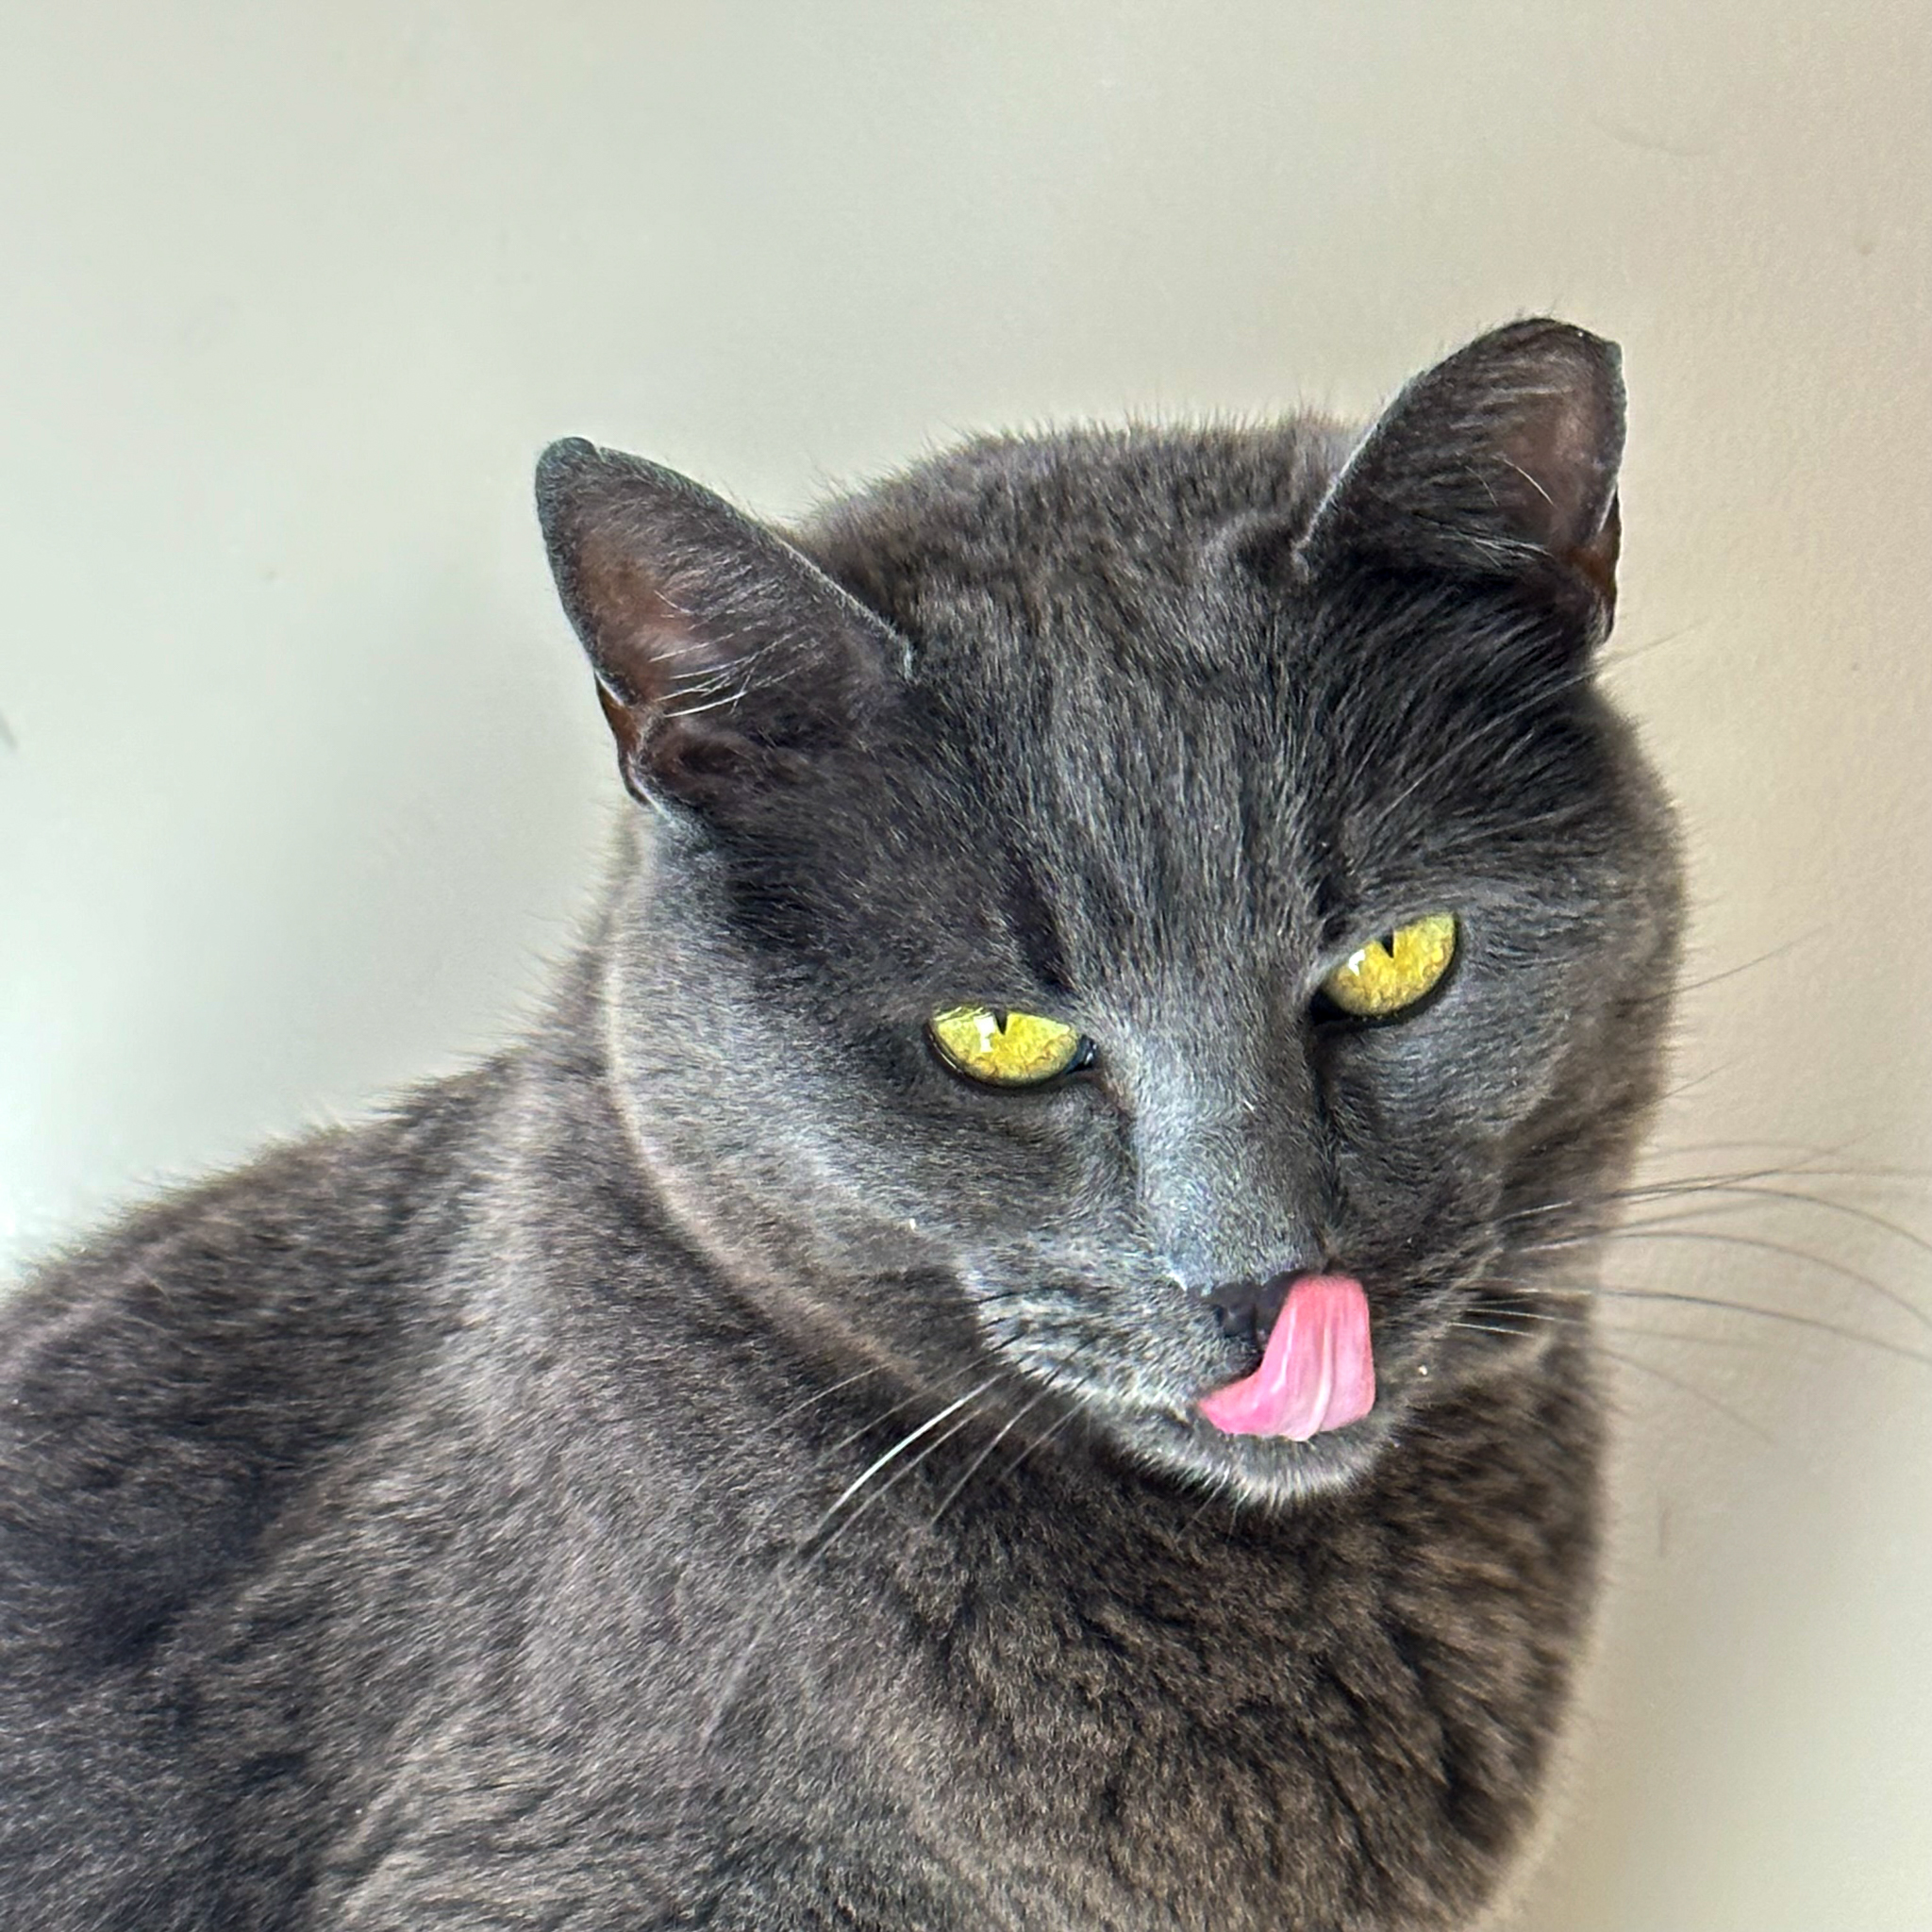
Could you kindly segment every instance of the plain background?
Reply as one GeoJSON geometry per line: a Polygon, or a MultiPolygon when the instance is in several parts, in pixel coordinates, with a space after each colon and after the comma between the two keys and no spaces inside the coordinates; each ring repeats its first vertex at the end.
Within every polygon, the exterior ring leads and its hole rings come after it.
{"type": "Polygon", "coordinates": [[[1616,1553],[1565,1800],[1515,1924],[1541,1932],[1922,1932],[1932,1920],[1932,1265],[1902,1230],[1931,1228],[1932,679],[1927,652],[1932,46],[1924,5],[1406,3],[644,6],[634,0],[335,0],[327,7],[10,0],[0,58],[0,1240],[17,1260],[122,1198],[460,1060],[512,1027],[585,905],[618,794],[588,684],[551,598],[526,502],[533,452],[566,432],[647,451],[776,516],[970,428],[1124,412],[1261,415],[1302,399],[1358,411],[1483,325],[1548,309],[1622,340],[1633,402],[1623,614],[1609,666],[1684,805],[1697,907],[1677,1068],[1656,1171],[1759,1176],[1617,1249],[1613,1283],[1783,1311],[1748,1317],[1675,1302],[1612,1302],[1623,1424],[1616,1553]]]}

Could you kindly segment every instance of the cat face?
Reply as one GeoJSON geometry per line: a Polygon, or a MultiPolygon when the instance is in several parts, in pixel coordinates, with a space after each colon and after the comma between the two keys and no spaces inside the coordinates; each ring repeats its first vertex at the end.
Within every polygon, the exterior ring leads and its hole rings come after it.
{"type": "Polygon", "coordinates": [[[539,490],[565,601],[591,650],[644,834],[608,955],[616,1073],[643,1161],[675,1210],[741,1285],[808,1304],[947,1398],[991,1380],[989,1400],[1074,1404],[1122,1447],[1177,1473],[1275,1498],[1345,1479],[1468,1377],[1503,1372],[1576,1312],[1534,1254],[1574,1203],[1612,1183],[1653,1090],[1674,940],[1676,887],[1667,818],[1646,770],[1589,675],[1609,611],[1621,403],[1613,352],[1578,331],[1532,323],[1489,336],[1411,386],[1357,448],[1316,422],[1259,433],[1100,432],[979,444],[830,508],[790,545],[667,473],[569,444],[548,458],[539,490]],[[1255,1371],[1298,1280],[1358,1282],[1373,1347],[1374,1407],[1306,1441],[1217,1427],[1201,1400],[1255,1371]],[[1050,1021],[1045,1079],[1000,1085],[934,1035],[934,1017],[962,1008],[1050,1021]],[[1382,1015],[1353,1014],[1335,976],[1404,930],[1434,934],[1426,973],[1382,1015]]]}

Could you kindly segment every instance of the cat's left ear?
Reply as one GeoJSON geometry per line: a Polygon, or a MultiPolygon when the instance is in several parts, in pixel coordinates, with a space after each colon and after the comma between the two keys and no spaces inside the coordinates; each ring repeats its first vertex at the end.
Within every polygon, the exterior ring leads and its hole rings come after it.
{"type": "Polygon", "coordinates": [[[884,624],[784,540],[691,480],[655,464],[570,439],[545,450],[535,476],[538,509],[562,603],[590,658],[626,786],[639,799],[720,807],[798,776],[830,747],[850,741],[893,688],[904,649],[884,624]]]}
{"type": "Polygon", "coordinates": [[[1542,318],[1506,325],[1478,339],[1407,385],[1358,445],[1323,501],[1300,547],[1304,566],[1317,577],[1359,567],[1524,582],[1571,608],[1593,640],[1607,630],[1614,601],[1619,535],[1617,475],[1624,444],[1624,393],[1618,347],[1572,325],[1542,318]]]}

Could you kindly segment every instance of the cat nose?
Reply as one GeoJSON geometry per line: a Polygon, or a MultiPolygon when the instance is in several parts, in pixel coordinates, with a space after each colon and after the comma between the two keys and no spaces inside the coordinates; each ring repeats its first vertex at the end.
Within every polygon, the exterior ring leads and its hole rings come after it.
{"type": "Polygon", "coordinates": [[[1280,1273],[1260,1281],[1243,1281],[1213,1290],[1208,1306],[1223,1336],[1241,1342],[1258,1351],[1263,1348],[1293,1284],[1306,1270],[1280,1273]]]}

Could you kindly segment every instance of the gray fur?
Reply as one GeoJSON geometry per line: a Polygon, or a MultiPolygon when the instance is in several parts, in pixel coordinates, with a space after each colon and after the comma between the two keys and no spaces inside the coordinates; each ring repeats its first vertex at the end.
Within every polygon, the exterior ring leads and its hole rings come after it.
{"type": "Polygon", "coordinates": [[[1591,671],[1608,616],[1622,408],[1613,350],[1557,323],[1498,330],[1410,387],[1367,441],[1312,418],[1260,431],[1114,430],[978,442],[835,505],[783,540],[655,467],[565,443],[539,474],[551,550],[638,800],[601,918],[533,1035],[481,1069],[151,1207],[54,1263],[0,1314],[0,1925],[33,1932],[438,1927],[1291,1927],[1322,1932],[1466,1924],[1492,1891],[1533,1813],[1591,1589],[1599,1420],[1587,1324],[1589,1247],[1527,1248],[1593,1228],[1654,1097],[1675,947],[1677,878],[1666,807],[1591,671]],[[1359,1275],[1372,1300],[1380,1397],[1366,1421],[1306,1444],[1218,1435],[1191,1406],[1256,1357],[1210,1311],[1229,1288],[1327,1264],[1359,1275]],[[1342,1026],[1309,1005],[1323,972],[1363,935],[1441,908],[1464,920],[1463,955],[1441,996],[1400,1023],[1342,1026]],[[1097,1043],[1095,1068],[1034,1093],[973,1089],[927,1050],[925,1018],[964,999],[1061,1014],[1097,1043]]]}

